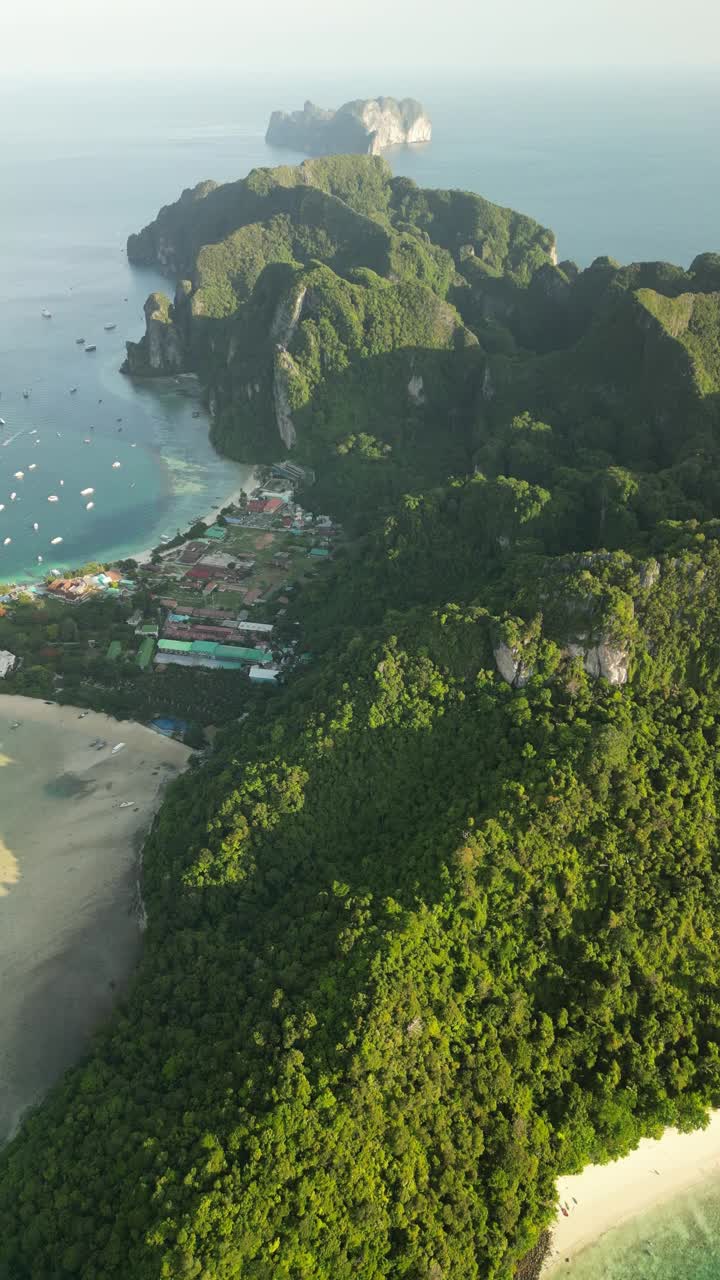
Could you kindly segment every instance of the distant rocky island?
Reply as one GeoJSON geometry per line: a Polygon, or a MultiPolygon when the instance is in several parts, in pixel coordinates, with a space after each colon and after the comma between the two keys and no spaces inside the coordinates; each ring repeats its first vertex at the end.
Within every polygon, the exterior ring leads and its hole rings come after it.
{"type": "Polygon", "coordinates": [[[357,153],[375,155],[392,146],[429,142],[432,134],[431,121],[418,101],[408,98],[399,101],[390,97],[380,97],[375,99],[355,100],[346,103],[336,110],[325,110],[306,100],[302,110],[289,113],[278,111],[272,113],[266,134],[266,143],[316,155],[357,153]]]}

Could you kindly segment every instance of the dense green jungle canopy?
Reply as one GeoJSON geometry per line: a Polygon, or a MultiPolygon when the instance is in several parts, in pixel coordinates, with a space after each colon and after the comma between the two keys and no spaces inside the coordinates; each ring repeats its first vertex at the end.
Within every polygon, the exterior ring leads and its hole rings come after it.
{"type": "Polygon", "coordinates": [[[219,738],[212,756],[171,787],[145,848],[148,945],[130,993],[85,1060],[67,1075],[0,1157],[0,1275],[5,1280],[282,1280],[508,1280],[553,1215],[556,1176],[620,1154],[670,1123],[693,1129],[720,1100],[719,793],[720,531],[720,257],[705,254],[686,271],[664,264],[554,263],[554,237],[534,222],[467,193],[422,191],[375,159],[338,157],[188,192],[129,244],[133,260],[158,262],[185,279],[173,304],[152,300],[146,340],[128,353],[131,368],[177,353],[206,379],[218,444],[233,456],[292,454],[318,470],[311,503],[345,521],[352,538],[328,576],[300,592],[292,607],[316,660],[219,738]]]}

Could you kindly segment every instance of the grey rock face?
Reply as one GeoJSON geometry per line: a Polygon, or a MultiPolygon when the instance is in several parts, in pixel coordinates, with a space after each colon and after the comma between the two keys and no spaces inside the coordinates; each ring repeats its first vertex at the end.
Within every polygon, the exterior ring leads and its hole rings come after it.
{"type": "Polygon", "coordinates": [[[355,153],[376,155],[391,146],[408,145],[431,141],[432,125],[421,104],[413,99],[396,100],[387,96],[375,99],[357,100],[346,103],[336,111],[322,109],[307,100],[302,110],[289,113],[278,111],[272,112],[265,139],[271,145],[288,147],[314,155],[355,153]]]}
{"type": "Polygon", "coordinates": [[[503,679],[514,688],[522,688],[527,684],[532,674],[532,670],[524,666],[521,656],[507,644],[501,642],[493,650],[496,666],[503,679]]]}
{"type": "Polygon", "coordinates": [[[179,372],[183,369],[185,354],[185,345],[182,332],[174,322],[173,310],[166,295],[155,293],[149,296],[144,307],[146,333],[138,343],[126,343],[127,356],[123,371],[140,376],[162,376],[179,372]]]}

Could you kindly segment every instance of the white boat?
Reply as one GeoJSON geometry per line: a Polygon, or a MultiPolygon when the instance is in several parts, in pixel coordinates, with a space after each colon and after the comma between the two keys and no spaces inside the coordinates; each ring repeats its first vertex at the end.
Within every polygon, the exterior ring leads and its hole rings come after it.
{"type": "Polygon", "coordinates": [[[10,499],[11,501],[15,501],[17,497],[17,495],[16,491],[12,491],[10,495],[10,499]]]}
{"type": "Polygon", "coordinates": [[[75,341],[77,345],[82,345],[85,343],[85,339],[82,337],[78,338],[77,337],[75,341]]]}
{"type": "Polygon", "coordinates": [[[0,426],[5,426],[6,424],[5,419],[1,417],[0,418],[0,426]]]}
{"type": "Polygon", "coordinates": [[[37,433],[37,429],[31,429],[29,433],[31,435],[36,435],[37,433]]]}
{"type": "Polygon", "coordinates": [[[89,438],[84,438],[83,443],[88,445],[91,444],[91,439],[89,438]]]}
{"type": "Polygon", "coordinates": [[[28,399],[30,394],[29,390],[23,390],[22,394],[24,399],[28,399]]]}
{"type": "Polygon", "coordinates": [[[81,496],[86,497],[92,495],[94,492],[94,488],[91,487],[87,487],[81,491],[81,496]]]}
{"type": "Polygon", "coordinates": [[[104,329],[108,332],[113,331],[116,327],[116,323],[109,323],[104,325],[104,329]]]}
{"type": "Polygon", "coordinates": [[[61,437],[61,433],[60,431],[56,431],[56,436],[59,438],[63,438],[61,437]]]}
{"type": "Polygon", "coordinates": [[[120,742],[113,747],[110,754],[115,754],[124,748],[126,744],[124,742],[120,742]]]}
{"type": "Polygon", "coordinates": [[[28,465],[28,470],[31,471],[37,468],[37,464],[33,463],[28,465]]]}
{"type": "Polygon", "coordinates": [[[124,809],[133,806],[135,802],[133,801],[122,801],[119,806],[120,809],[124,809]]]}
{"type": "Polygon", "coordinates": [[[21,470],[14,472],[14,478],[21,479],[25,478],[24,477],[24,472],[21,470]]]}
{"type": "Polygon", "coordinates": [[[43,558],[42,555],[38,555],[37,557],[37,561],[38,563],[42,563],[43,562],[43,558]]]}
{"type": "Polygon", "coordinates": [[[49,495],[47,501],[50,503],[54,503],[59,501],[59,499],[57,495],[51,494],[53,495],[49,495]]]}
{"type": "Polygon", "coordinates": [[[71,395],[76,393],[77,391],[77,387],[71,387],[70,389],[70,393],[71,395]]]}
{"type": "Polygon", "coordinates": [[[94,503],[95,502],[91,501],[86,504],[86,510],[91,511],[94,507],[94,503]]]}
{"type": "Polygon", "coordinates": [[[5,504],[0,503],[0,512],[4,510],[5,508],[5,504]]]}
{"type": "Polygon", "coordinates": [[[60,486],[64,486],[64,481],[62,478],[59,482],[60,486]]]}
{"type": "Polygon", "coordinates": [[[121,467],[121,463],[118,461],[114,461],[112,465],[113,469],[117,469],[121,467]]]}
{"type": "Polygon", "coordinates": [[[52,318],[52,314],[48,309],[44,308],[41,313],[44,319],[45,318],[52,318]]]}
{"type": "Polygon", "coordinates": [[[33,530],[37,532],[39,528],[39,526],[38,522],[34,522],[33,525],[33,530]]]}
{"type": "Polygon", "coordinates": [[[85,353],[91,353],[96,351],[96,344],[89,344],[85,346],[85,353]]]}
{"type": "Polygon", "coordinates": [[[11,543],[12,539],[10,537],[6,537],[4,540],[3,545],[7,546],[11,543]]]}
{"type": "Polygon", "coordinates": [[[51,540],[51,545],[57,545],[63,542],[63,538],[61,536],[57,536],[51,540]]]}

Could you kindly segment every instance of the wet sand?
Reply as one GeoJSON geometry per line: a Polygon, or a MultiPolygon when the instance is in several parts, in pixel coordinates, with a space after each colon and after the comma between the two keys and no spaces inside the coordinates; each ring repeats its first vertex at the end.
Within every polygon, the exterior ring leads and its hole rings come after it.
{"type": "Polygon", "coordinates": [[[138,852],[166,783],[185,767],[190,750],[140,725],[66,707],[51,706],[30,698],[0,696],[0,1144],[13,1135],[25,1109],[36,1102],[85,1049],[91,1032],[108,1013],[138,958],[142,933],[137,891],[138,852]],[[89,744],[103,738],[108,745],[99,750],[89,744]],[[113,756],[111,748],[122,741],[125,746],[113,756]]]}

